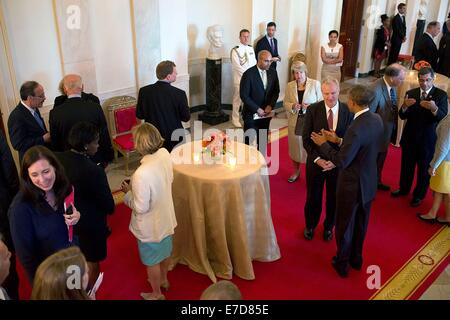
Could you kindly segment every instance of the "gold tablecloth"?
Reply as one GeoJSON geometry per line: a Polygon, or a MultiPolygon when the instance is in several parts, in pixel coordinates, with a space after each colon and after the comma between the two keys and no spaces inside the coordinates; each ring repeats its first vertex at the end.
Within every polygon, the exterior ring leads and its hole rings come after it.
{"type": "MultiPolygon", "coordinates": [[[[417,73],[419,72],[412,70],[407,72],[407,76],[406,74],[405,80],[399,88],[398,92],[399,104],[399,109],[403,103],[406,92],[414,88],[420,87],[419,86],[417,73]]],[[[436,73],[435,75],[436,77],[434,83],[435,86],[445,91],[449,94],[450,86],[450,78],[447,77],[441,74],[436,73]]],[[[401,137],[403,128],[405,124],[405,120],[401,120],[399,117],[398,122],[398,128],[396,144],[398,147],[401,137]]]]}
{"type": "Polygon", "coordinates": [[[216,282],[216,276],[226,279],[231,279],[233,273],[246,280],[255,279],[252,260],[267,262],[280,259],[280,252],[271,218],[269,178],[263,173],[266,168],[264,157],[254,148],[241,143],[233,143],[228,150],[237,157],[237,165],[233,167],[223,163],[212,163],[206,154],[203,161],[211,164],[186,163],[192,160],[192,154],[201,151],[201,141],[195,141],[175,148],[171,154],[174,166],[173,198],[178,225],[173,238],[173,251],[171,259],[171,269],[178,263],[187,264],[192,270],[209,276],[212,281],[216,282]]]}

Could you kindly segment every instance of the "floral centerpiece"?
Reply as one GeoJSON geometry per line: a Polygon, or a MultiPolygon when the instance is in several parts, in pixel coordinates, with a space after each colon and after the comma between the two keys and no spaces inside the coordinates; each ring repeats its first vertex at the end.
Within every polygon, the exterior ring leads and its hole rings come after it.
{"type": "Polygon", "coordinates": [[[420,61],[414,64],[414,69],[418,71],[422,68],[425,67],[431,67],[431,66],[427,61],[421,60],[420,61]]]}
{"type": "Polygon", "coordinates": [[[223,131],[219,131],[213,133],[207,137],[202,140],[202,153],[210,153],[212,158],[216,158],[222,155],[225,155],[230,145],[230,141],[227,135],[223,131]]]}

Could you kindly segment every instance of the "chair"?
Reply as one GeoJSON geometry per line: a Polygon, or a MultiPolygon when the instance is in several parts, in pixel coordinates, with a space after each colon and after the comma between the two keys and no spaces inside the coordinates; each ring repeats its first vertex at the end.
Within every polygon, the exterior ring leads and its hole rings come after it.
{"type": "Polygon", "coordinates": [[[141,121],[136,118],[136,106],[137,102],[135,98],[130,96],[118,96],[107,100],[104,104],[106,110],[108,110],[110,131],[112,139],[112,145],[114,150],[115,162],[118,160],[118,153],[121,153],[125,159],[125,175],[129,177],[129,158],[131,153],[135,152],[134,143],[132,139],[131,129],[141,121]]]}

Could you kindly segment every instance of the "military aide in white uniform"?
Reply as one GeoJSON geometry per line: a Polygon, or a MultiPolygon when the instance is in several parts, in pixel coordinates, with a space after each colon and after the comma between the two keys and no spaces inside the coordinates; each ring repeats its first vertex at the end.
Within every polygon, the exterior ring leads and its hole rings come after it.
{"type": "Polygon", "coordinates": [[[239,40],[240,38],[240,44],[231,50],[231,58],[233,74],[234,93],[233,97],[233,101],[232,122],[235,127],[242,127],[239,120],[239,110],[241,103],[240,95],[239,91],[240,81],[243,74],[247,69],[255,65],[256,65],[256,59],[254,49],[248,44],[250,39],[250,32],[244,28],[240,33],[239,40]]]}

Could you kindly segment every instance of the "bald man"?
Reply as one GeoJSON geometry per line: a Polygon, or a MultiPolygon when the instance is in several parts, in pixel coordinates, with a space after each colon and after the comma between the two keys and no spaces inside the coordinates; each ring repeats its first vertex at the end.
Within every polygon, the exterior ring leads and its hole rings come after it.
{"type": "Polygon", "coordinates": [[[105,116],[100,105],[90,101],[83,101],[81,95],[83,86],[81,77],[75,74],[65,75],[63,81],[64,89],[67,94],[68,98],[65,102],[56,108],[54,107],[50,112],[49,122],[50,124],[50,131],[55,138],[52,141],[53,147],[55,151],[64,151],[69,150],[68,139],[69,131],[75,124],[83,121],[87,121],[93,124],[98,128],[100,135],[98,152],[91,160],[105,167],[113,158],[113,150],[105,116]]]}

